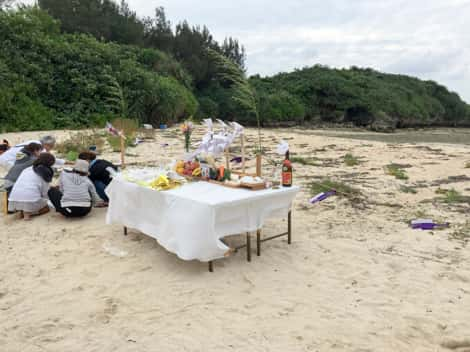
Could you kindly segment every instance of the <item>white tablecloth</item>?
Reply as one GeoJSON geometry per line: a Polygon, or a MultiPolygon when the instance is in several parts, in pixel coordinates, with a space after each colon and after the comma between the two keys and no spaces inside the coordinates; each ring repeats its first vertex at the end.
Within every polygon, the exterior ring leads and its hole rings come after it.
{"type": "Polygon", "coordinates": [[[178,255],[182,260],[194,260],[207,261],[223,257],[229,248],[219,240],[225,236],[239,234],[254,231],[261,228],[267,218],[280,214],[286,216],[300,187],[281,188],[276,190],[272,189],[256,191],[229,188],[204,182],[189,183],[179,188],[167,191],[155,191],[124,180],[119,177],[113,180],[106,190],[110,200],[107,215],[107,224],[120,224],[140,231],[145,234],[154,238],[167,250],[178,255]]]}

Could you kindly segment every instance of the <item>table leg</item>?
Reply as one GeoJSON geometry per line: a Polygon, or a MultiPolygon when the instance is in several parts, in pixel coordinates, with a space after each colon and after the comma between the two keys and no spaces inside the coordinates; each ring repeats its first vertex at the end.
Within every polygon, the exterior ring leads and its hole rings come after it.
{"type": "Polygon", "coordinates": [[[258,229],[257,232],[257,256],[260,256],[261,254],[261,229],[258,229]]]}
{"type": "Polygon", "coordinates": [[[128,230],[126,226],[124,226],[124,236],[127,236],[128,234],[128,230]]]}
{"type": "Polygon", "coordinates": [[[288,216],[288,234],[287,232],[288,238],[288,244],[291,244],[292,240],[292,234],[291,217],[291,211],[289,211],[288,216]]]}
{"type": "Polygon", "coordinates": [[[250,262],[251,262],[251,239],[249,231],[246,236],[246,240],[247,254],[247,261],[250,262]]]}
{"type": "Polygon", "coordinates": [[[208,266],[209,272],[213,272],[214,271],[213,266],[213,261],[209,261],[208,264],[208,266]]]}

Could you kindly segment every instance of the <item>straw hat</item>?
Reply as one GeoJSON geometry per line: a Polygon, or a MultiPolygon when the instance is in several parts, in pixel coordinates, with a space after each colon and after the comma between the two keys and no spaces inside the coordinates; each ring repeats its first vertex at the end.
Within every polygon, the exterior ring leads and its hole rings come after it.
{"type": "Polygon", "coordinates": [[[81,173],[88,174],[89,170],[89,163],[85,160],[79,160],[81,159],[77,160],[73,168],[73,170],[81,173]]]}

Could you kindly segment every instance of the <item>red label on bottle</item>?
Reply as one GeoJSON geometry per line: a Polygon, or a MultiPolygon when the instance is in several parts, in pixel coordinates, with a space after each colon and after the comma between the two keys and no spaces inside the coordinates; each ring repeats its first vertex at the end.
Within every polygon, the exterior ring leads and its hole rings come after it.
{"type": "Polygon", "coordinates": [[[292,185],[292,172],[283,172],[282,175],[282,184],[285,185],[292,185]]]}

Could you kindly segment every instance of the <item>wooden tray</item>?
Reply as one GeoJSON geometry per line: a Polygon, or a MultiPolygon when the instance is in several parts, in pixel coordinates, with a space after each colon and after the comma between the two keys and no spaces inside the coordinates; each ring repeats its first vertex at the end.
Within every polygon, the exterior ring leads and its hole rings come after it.
{"type": "Polygon", "coordinates": [[[244,183],[240,183],[240,187],[245,188],[247,188],[254,191],[258,190],[262,190],[267,188],[266,187],[265,183],[253,184],[244,183]]]}
{"type": "Polygon", "coordinates": [[[241,185],[239,185],[227,184],[227,183],[214,180],[209,179],[207,180],[201,179],[202,181],[206,181],[206,182],[219,185],[224,187],[233,188],[241,188],[241,185]]]}
{"type": "Polygon", "coordinates": [[[258,190],[266,189],[266,187],[265,183],[253,184],[243,183],[237,184],[239,185],[227,184],[227,183],[209,179],[206,179],[199,177],[182,175],[180,175],[184,177],[189,181],[202,181],[210,183],[219,185],[220,186],[231,188],[243,188],[255,191],[258,190]]]}
{"type": "Polygon", "coordinates": [[[254,191],[265,189],[266,189],[266,187],[264,183],[256,184],[251,184],[241,183],[237,185],[229,184],[223,182],[212,180],[202,180],[210,183],[219,185],[224,187],[233,188],[241,188],[248,189],[254,191]]]}

